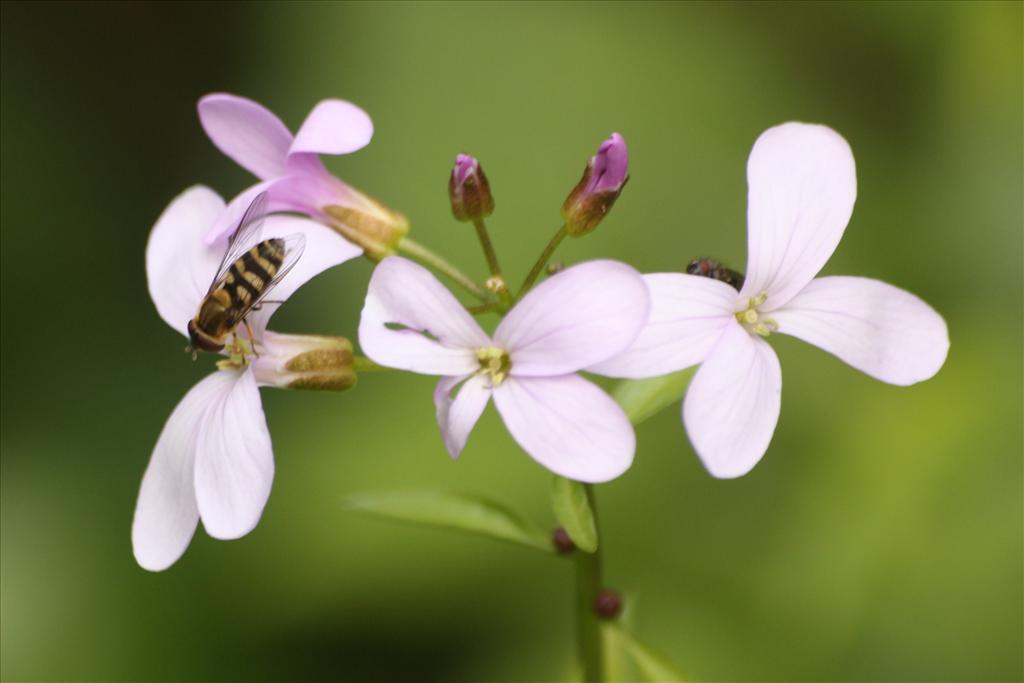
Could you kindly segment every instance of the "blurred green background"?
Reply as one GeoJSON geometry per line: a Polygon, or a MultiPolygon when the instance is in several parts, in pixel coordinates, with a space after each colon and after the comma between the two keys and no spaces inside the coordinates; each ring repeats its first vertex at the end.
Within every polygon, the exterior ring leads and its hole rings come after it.
{"type": "MultiPolygon", "coordinates": [[[[129,532],[138,484],[162,424],[180,397],[213,366],[182,353],[183,341],[159,319],[146,293],[143,252],[149,228],[173,195],[200,181],[230,197],[251,180],[207,141],[193,111],[198,96],[220,90],[247,95],[274,109],[293,130],[319,98],[342,97],[364,106],[377,124],[368,149],[327,163],[338,175],[410,216],[415,237],[482,277],[486,271],[470,228],[451,221],[446,196],[447,173],[457,151],[481,158],[499,205],[490,224],[506,271],[520,279],[558,223],[558,207],[602,138],[619,130],[630,144],[632,182],[599,231],[563,246],[561,260],[618,257],[644,271],[679,270],[694,256],[712,255],[742,269],[745,258],[745,160],[760,131],[791,118],[827,123],[847,137],[858,161],[859,197],[849,231],[824,272],[872,276],[914,291],[946,316],[953,344],[946,366],[934,380],[911,388],[887,387],[802,342],[773,336],[786,376],[782,418],[768,455],[748,477],[716,482],[697,463],[673,406],[640,427],[638,457],[627,475],[599,489],[608,581],[628,593],[635,632],[701,680],[1022,680],[1022,5],[981,2],[845,4],[12,4],[2,4],[2,625],[3,680],[327,680],[546,681],[566,678],[573,650],[571,564],[501,543],[353,515],[340,505],[344,495],[371,490],[436,487],[491,495],[549,526],[548,474],[517,449],[490,408],[459,463],[451,462],[437,436],[428,377],[370,374],[344,395],[263,391],[278,466],[274,489],[259,528],[239,542],[213,542],[200,530],[182,561],[163,574],[145,573],[132,560],[129,532]]],[[[282,330],[353,335],[371,263],[361,261],[325,274],[302,291],[276,320],[282,330]]]]}

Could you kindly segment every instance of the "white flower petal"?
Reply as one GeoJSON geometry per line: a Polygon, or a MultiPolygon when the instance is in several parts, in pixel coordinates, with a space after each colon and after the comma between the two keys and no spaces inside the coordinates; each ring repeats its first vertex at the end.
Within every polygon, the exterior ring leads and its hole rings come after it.
{"type": "Polygon", "coordinates": [[[589,372],[612,377],[641,378],[659,376],[686,368],[701,362],[711,350],[729,321],[733,319],[733,312],[738,294],[730,285],[709,278],[677,273],[658,273],[643,275],[651,296],[651,308],[648,321],[638,337],[624,352],[588,368],[589,372]]]}
{"type": "Polygon", "coordinates": [[[221,371],[230,376],[233,385],[214,410],[210,411],[202,423],[196,440],[195,489],[199,512],[207,533],[218,539],[234,539],[246,535],[257,524],[269,495],[274,473],[272,447],[254,374],[247,371],[221,371]]]}
{"type": "Polygon", "coordinates": [[[764,340],[754,337],[734,321],[727,326],[718,343],[698,370],[688,389],[683,405],[683,420],[693,447],[710,473],[717,478],[733,478],[748,473],[765,453],[773,435],[780,411],[781,391],[781,371],[777,356],[764,340]]]}
{"type": "Polygon", "coordinates": [[[463,377],[443,377],[437,384],[434,395],[437,419],[446,447],[453,458],[458,458],[464,448],[470,433],[484,410],[491,395],[489,381],[475,374],[467,380],[463,377]],[[452,392],[463,379],[456,397],[452,399],[452,392]]]}
{"type": "Polygon", "coordinates": [[[225,208],[224,201],[214,192],[205,186],[194,186],[176,197],[164,211],[151,231],[146,250],[146,267],[149,292],[160,316],[173,328],[186,336],[188,321],[195,317],[200,303],[210,285],[225,250],[224,243],[208,247],[203,238],[207,231],[217,220],[225,208]]]}
{"type": "Polygon", "coordinates": [[[741,293],[744,300],[767,291],[768,299],[760,309],[766,311],[779,308],[804,287],[822,268],[838,245],[851,216],[856,196],[856,176],[854,160],[849,145],[838,133],[824,126],[799,123],[787,123],[767,130],[756,141],[748,161],[748,261],[745,283],[741,293]]]}
{"type": "Polygon", "coordinates": [[[475,353],[476,349],[491,346],[491,341],[456,298],[426,269],[404,258],[392,256],[383,259],[373,272],[359,326],[360,343],[365,354],[379,364],[420,373],[453,376],[467,375],[480,368],[475,353]]]}
{"type": "Polygon", "coordinates": [[[510,377],[492,390],[496,407],[516,442],[536,461],[556,474],[580,481],[597,483],[610,480],[622,474],[631,465],[635,449],[635,433],[623,411],[607,394],[594,384],[574,374],[557,377],[510,377]]]}
{"type": "Polygon", "coordinates": [[[599,260],[576,265],[547,279],[527,294],[506,316],[499,325],[494,336],[497,345],[508,351],[512,362],[511,373],[516,376],[553,376],[567,374],[604,360],[626,349],[638,335],[647,319],[650,305],[648,292],[641,275],[627,264],[609,260],[599,260]]]}
{"type": "Polygon", "coordinates": [[[194,533],[199,517],[196,501],[193,476],[197,435],[201,424],[207,414],[218,406],[234,384],[234,378],[229,373],[215,372],[196,384],[180,401],[166,422],[155,447],[141,484],[132,527],[133,552],[139,565],[150,571],[161,571],[172,565],[185,551],[194,533]]]}
{"type": "Polygon", "coordinates": [[[942,317],[926,303],[911,293],[877,280],[857,277],[838,276],[814,279],[782,309],[772,313],[780,332],[797,337],[831,353],[855,368],[877,379],[896,385],[907,385],[928,379],[937,373],[945,361],[949,346],[948,330],[942,317]]]}
{"type": "Polygon", "coordinates": [[[199,101],[198,111],[201,124],[213,143],[227,156],[262,180],[284,175],[287,154],[292,142],[292,135],[276,115],[258,103],[243,97],[222,93],[215,93],[204,97],[199,101]]]}
{"type": "MultiPolygon", "coordinates": [[[[362,254],[362,249],[354,245],[329,228],[312,220],[296,216],[274,215],[266,218],[262,231],[262,239],[301,234],[305,237],[305,248],[293,267],[267,295],[267,300],[284,302],[304,284],[327,269],[345,262],[362,254]]],[[[260,310],[249,313],[248,319],[257,332],[264,330],[269,320],[279,307],[277,304],[263,304],[260,310]]]]}

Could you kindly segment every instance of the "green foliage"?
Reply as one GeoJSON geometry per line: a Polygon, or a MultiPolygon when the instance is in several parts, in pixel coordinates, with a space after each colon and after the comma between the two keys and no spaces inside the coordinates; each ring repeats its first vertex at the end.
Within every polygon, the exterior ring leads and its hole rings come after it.
{"type": "Polygon", "coordinates": [[[613,390],[613,398],[618,402],[634,425],[639,424],[671,405],[680,401],[696,368],[690,368],[685,370],[654,378],[635,380],[624,380],[613,390]]]}
{"type": "Polygon", "coordinates": [[[578,548],[589,553],[596,552],[598,545],[598,538],[595,520],[585,485],[579,482],[555,475],[552,479],[551,490],[551,499],[553,511],[558,522],[565,530],[578,548]]]}
{"type": "Polygon", "coordinates": [[[606,641],[613,650],[620,649],[626,652],[631,660],[635,665],[643,680],[649,683],[683,683],[692,680],[681,672],[676,665],[663,655],[640,642],[617,624],[608,622],[605,626],[606,641]]]}
{"type": "Polygon", "coordinates": [[[352,496],[346,499],[346,504],[355,510],[410,523],[460,530],[522,545],[547,552],[553,552],[551,540],[543,531],[527,522],[503,505],[482,497],[435,491],[418,491],[414,492],[387,492],[352,496]]]}

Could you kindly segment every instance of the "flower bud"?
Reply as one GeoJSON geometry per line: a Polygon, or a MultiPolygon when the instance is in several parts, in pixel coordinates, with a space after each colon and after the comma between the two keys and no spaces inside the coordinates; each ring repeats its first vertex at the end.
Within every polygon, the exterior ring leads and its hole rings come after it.
{"type": "Polygon", "coordinates": [[[349,196],[345,204],[329,204],[321,208],[326,223],[349,241],[363,248],[366,256],[376,261],[395,253],[397,244],[409,231],[409,222],[403,215],[384,206],[375,200],[348,187],[349,196]]]}
{"type": "Polygon", "coordinates": [[[463,154],[458,154],[449,180],[449,195],[453,214],[456,220],[463,222],[474,221],[489,216],[494,210],[494,201],[487,178],[476,158],[463,154]]]}
{"type": "Polygon", "coordinates": [[[253,371],[259,384],[295,389],[341,391],[352,387],[356,382],[356,373],[353,366],[352,344],[347,338],[338,337],[280,334],[266,331],[257,349],[260,355],[252,360],[253,371]]]}
{"type": "Polygon", "coordinates": [[[612,207],[628,180],[628,150],[625,142],[619,133],[613,133],[611,137],[602,143],[596,155],[589,160],[581,180],[564,202],[561,213],[570,235],[578,237],[595,229],[612,207]]]}

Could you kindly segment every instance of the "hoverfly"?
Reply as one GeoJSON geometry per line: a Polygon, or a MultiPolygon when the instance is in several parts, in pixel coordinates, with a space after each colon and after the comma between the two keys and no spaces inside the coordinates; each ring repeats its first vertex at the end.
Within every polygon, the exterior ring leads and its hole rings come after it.
{"type": "Polygon", "coordinates": [[[305,246],[305,236],[300,234],[262,239],[260,234],[266,214],[267,196],[264,191],[255,198],[245,212],[228,244],[223,258],[196,315],[187,325],[191,345],[189,349],[195,359],[197,350],[217,352],[224,348],[230,335],[235,334],[235,353],[244,354],[244,348],[236,332],[238,324],[245,324],[251,344],[254,340],[254,334],[246,318],[251,311],[258,310],[261,303],[297,262],[305,246]]]}

